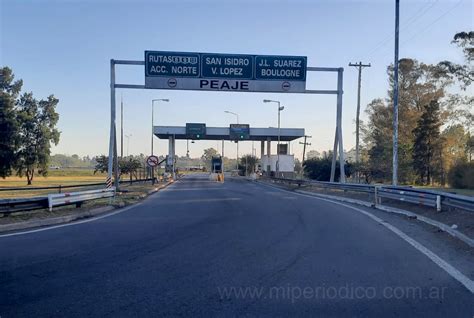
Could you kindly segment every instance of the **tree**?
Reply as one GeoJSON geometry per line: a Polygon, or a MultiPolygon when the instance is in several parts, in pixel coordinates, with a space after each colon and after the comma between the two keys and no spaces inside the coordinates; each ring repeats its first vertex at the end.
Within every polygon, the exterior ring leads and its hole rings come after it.
{"type": "Polygon", "coordinates": [[[59,119],[59,115],[56,111],[56,107],[59,101],[52,94],[45,100],[38,101],[33,98],[33,93],[24,93],[20,98],[17,104],[18,105],[17,116],[19,128],[19,132],[18,136],[19,142],[19,148],[17,156],[16,166],[17,174],[21,177],[26,175],[28,185],[31,185],[36,170],[41,175],[46,176],[48,172],[48,163],[50,158],[51,148],[51,143],[57,145],[59,141],[60,133],[55,127],[59,119]]]}
{"type": "Polygon", "coordinates": [[[474,189],[474,162],[460,161],[454,165],[451,169],[448,176],[450,185],[455,188],[461,188],[474,189]]]}
{"type": "Polygon", "coordinates": [[[205,148],[203,155],[201,156],[202,160],[207,161],[211,161],[212,157],[216,156],[218,153],[216,149],[212,148],[207,148],[206,150],[205,148]]]}
{"type": "Polygon", "coordinates": [[[234,170],[237,164],[237,163],[236,159],[230,158],[224,156],[223,158],[223,162],[224,170],[226,171],[230,171],[234,170]]]}
{"type": "Polygon", "coordinates": [[[108,156],[104,155],[99,155],[101,156],[95,157],[95,161],[96,163],[94,169],[94,174],[98,173],[96,172],[104,173],[108,172],[108,156]]]}
{"type": "Polygon", "coordinates": [[[240,159],[240,163],[239,168],[241,165],[243,172],[244,170],[244,174],[247,175],[255,172],[256,166],[258,162],[258,158],[256,156],[250,155],[245,155],[241,158],[240,159]]]}
{"type": "Polygon", "coordinates": [[[470,132],[468,135],[468,139],[466,143],[467,152],[468,154],[468,158],[469,162],[473,161],[474,149],[474,135],[470,135],[470,132]]]}
{"type": "Polygon", "coordinates": [[[366,180],[369,175],[378,181],[386,180],[390,178],[391,168],[391,160],[392,152],[391,137],[392,131],[390,123],[393,117],[391,112],[382,99],[374,99],[367,107],[366,111],[369,116],[369,128],[362,129],[362,133],[364,137],[364,141],[368,149],[367,153],[368,155],[366,168],[366,180]]]}
{"type": "Polygon", "coordinates": [[[11,69],[7,67],[0,68],[0,177],[4,178],[11,175],[16,159],[16,153],[18,146],[18,125],[15,112],[15,105],[23,83],[21,80],[14,81],[14,75],[11,69]]]}
{"type": "Polygon", "coordinates": [[[205,149],[201,158],[203,160],[206,167],[208,171],[211,171],[211,163],[212,157],[217,156],[218,153],[216,149],[212,148],[208,148],[206,149],[205,149]]]}
{"type": "Polygon", "coordinates": [[[440,109],[438,101],[434,100],[425,106],[423,113],[419,119],[417,125],[413,130],[414,137],[413,166],[419,178],[420,184],[431,184],[433,174],[435,165],[435,159],[438,163],[442,160],[441,156],[440,129],[441,124],[440,117],[440,109]]]}
{"type": "Polygon", "coordinates": [[[452,43],[457,45],[458,47],[462,49],[466,63],[464,65],[458,64],[449,61],[445,61],[439,62],[437,66],[439,74],[443,76],[447,76],[460,82],[461,89],[465,90],[474,80],[474,69],[471,64],[474,60],[474,31],[468,32],[460,32],[455,34],[452,43]]]}
{"type": "MultiPolygon", "coordinates": [[[[135,176],[135,179],[138,179],[137,174],[138,170],[142,167],[144,160],[145,162],[144,156],[141,155],[137,156],[130,156],[122,158],[118,158],[119,170],[119,178],[124,174],[129,174],[130,182],[132,181],[132,177],[135,176]]],[[[108,156],[104,155],[101,155],[95,158],[96,164],[94,170],[94,175],[98,172],[103,173],[108,173],[108,156]]]]}
{"type": "Polygon", "coordinates": [[[143,160],[142,162],[139,158],[134,158],[133,156],[129,156],[129,157],[119,159],[120,175],[127,174],[129,174],[129,179],[131,184],[132,183],[132,179],[135,174],[135,179],[138,179],[136,173],[137,175],[137,171],[141,168],[142,164],[143,160]]]}
{"type": "MultiPolygon", "coordinates": [[[[435,66],[418,62],[413,59],[400,59],[399,64],[399,131],[398,140],[399,150],[398,154],[399,178],[400,183],[412,183],[416,178],[413,168],[413,158],[412,154],[414,145],[413,129],[415,128],[424,108],[432,100],[440,100],[445,94],[445,90],[450,82],[448,78],[439,74],[435,66]]],[[[392,139],[393,131],[393,91],[394,87],[393,72],[393,64],[386,69],[389,79],[388,97],[384,100],[376,99],[369,104],[366,111],[369,117],[367,124],[364,129],[364,143],[369,149],[369,166],[374,178],[383,181],[389,180],[392,170],[391,164],[393,151],[392,139]]],[[[440,116],[446,116],[443,111],[440,116]]]]}
{"type": "Polygon", "coordinates": [[[442,185],[445,185],[448,175],[448,173],[452,168],[455,165],[460,161],[466,161],[468,157],[468,150],[466,146],[469,141],[469,134],[465,132],[464,126],[457,124],[446,127],[443,131],[440,136],[442,143],[442,153],[440,162],[441,166],[441,172],[440,181],[442,185]]]}
{"type": "Polygon", "coordinates": [[[318,158],[320,157],[320,153],[318,151],[314,150],[310,150],[306,155],[305,161],[307,159],[318,158]]]}

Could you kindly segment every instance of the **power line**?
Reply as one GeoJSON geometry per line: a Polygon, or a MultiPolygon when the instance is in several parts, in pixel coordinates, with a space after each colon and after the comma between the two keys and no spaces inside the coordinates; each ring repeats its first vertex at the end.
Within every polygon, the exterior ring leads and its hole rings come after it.
{"type": "Polygon", "coordinates": [[[434,20],[419,31],[417,32],[411,37],[403,41],[402,44],[404,44],[410,41],[415,38],[421,34],[427,29],[434,24],[440,20],[445,16],[451,12],[461,4],[463,0],[459,0],[455,5],[450,8],[450,9],[439,16],[434,20]]]}
{"type": "MultiPolygon", "coordinates": [[[[412,36],[408,38],[403,40],[401,43],[401,45],[405,44],[409,42],[415,38],[421,35],[430,27],[434,24],[436,23],[448,14],[450,13],[456,8],[463,2],[463,0],[459,0],[459,1],[455,3],[455,5],[450,8],[446,11],[440,15],[428,24],[424,26],[424,27],[417,31],[415,29],[415,33],[412,36]]],[[[385,57],[390,53],[388,52],[383,56],[385,57]]]]}
{"type": "MultiPolygon", "coordinates": [[[[427,13],[428,12],[436,5],[439,0],[434,0],[436,1],[430,2],[425,6],[423,6],[420,8],[405,21],[400,29],[400,30],[404,30],[427,13]]],[[[388,34],[374,49],[369,52],[366,56],[372,57],[372,54],[382,48],[386,45],[394,38],[394,34],[388,34]]]]}

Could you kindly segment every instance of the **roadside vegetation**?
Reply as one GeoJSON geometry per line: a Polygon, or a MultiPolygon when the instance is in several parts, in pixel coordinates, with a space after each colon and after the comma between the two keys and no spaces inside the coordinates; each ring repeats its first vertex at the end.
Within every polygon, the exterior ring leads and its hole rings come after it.
{"type": "MultiPolygon", "coordinates": [[[[474,79],[474,32],[458,32],[451,43],[458,47],[464,57],[464,64],[458,64],[448,61],[442,61],[437,64],[428,64],[409,58],[399,59],[399,184],[438,187],[450,187],[464,189],[474,189],[474,98],[472,87],[474,79]]],[[[374,99],[367,105],[366,112],[369,120],[361,125],[362,140],[361,159],[359,165],[348,163],[347,176],[359,173],[361,182],[372,183],[390,183],[392,174],[393,94],[393,65],[388,65],[387,70],[389,87],[387,96],[374,99]]],[[[330,157],[322,155],[305,161],[303,165],[306,176],[315,180],[329,181],[330,165],[330,157]]]]}
{"type": "Polygon", "coordinates": [[[22,92],[23,80],[16,80],[11,69],[3,66],[0,70],[0,99],[1,103],[0,126],[0,177],[5,178],[12,175],[25,176],[27,184],[31,184],[36,175],[47,176],[52,144],[57,145],[61,134],[56,127],[60,115],[55,111],[59,101],[53,94],[44,99],[39,100],[34,97],[32,92],[22,92]]]}
{"type": "Polygon", "coordinates": [[[41,210],[35,210],[28,212],[20,212],[9,214],[8,217],[0,217],[0,225],[4,224],[28,221],[36,219],[41,219],[69,215],[73,214],[77,215],[86,214],[89,210],[108,206],[121,207],[136,203],[146,197],[149,193],[151,191],[159,187],[163,186],[163,183],[153,185],[147,182],[148,183],[139,183],[131,185],[125,184],[121,186],[122,192],[118,192],[114,199],[106,198],[88,201],[85,201],[79,209],[74,205],[55,207],[51,213],[47,209],[41,210]]]}

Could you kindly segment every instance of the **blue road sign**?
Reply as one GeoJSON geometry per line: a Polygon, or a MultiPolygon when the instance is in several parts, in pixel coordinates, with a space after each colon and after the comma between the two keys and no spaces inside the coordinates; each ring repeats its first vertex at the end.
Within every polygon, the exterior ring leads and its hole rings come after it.
{"type": "Polygon", "coordinates": [[[191,139],[201,139],[205,137],[206,133],[206,124],[204,123],[186,123],[186,135],[191,139]]]}
{"type": "Polygon", "coordinates": [[[230,124],[229,131],[229,136],[230,140],[246,140],[250,138],[250,129],[249,124],[230,124]]]}
{"type": "Polygon", "coordinates": [[[306,81],[306,75],[307,61],[306,57],[273,56],[256,56],[256,67],[255,78],[258,80],[275,80],[298,81],[306,81]]]}
{"type": "Polygon", "coordinates": [[[307,58],[302,56],[249,55],[238,54],[203,53],[187,52],[145,51],[145,87],[150,88],[231,91],[280,92],[305,92],[307,58]]]}
{"type": "Polygon", "coordinates": [[[145,51],[145,66],[146,76],[184,77],[200,77],[200,55],[197,53],[169,52],[153,52],[145,51]]]}
{"type": "Polygon", "coordinates": [[[209,54],[205,53],[201,54],[202,74],[202,78],[217,78],[240,79],[253,79],[254,67],[254,59],[252,55],[219,54],[209,54]]]}

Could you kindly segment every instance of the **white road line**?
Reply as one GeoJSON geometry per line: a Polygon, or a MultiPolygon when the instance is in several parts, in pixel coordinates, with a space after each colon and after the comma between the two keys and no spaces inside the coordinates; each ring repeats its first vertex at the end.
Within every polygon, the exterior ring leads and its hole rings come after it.
{"type": "Polygon", "coordinates": [[[210,198],[190,199],[168,199],[161,201],[161,204],[178,204],[189,203],[210,202],[233,201],[237,201],[242,200],[242,198],[236,197],[232,197],[228,198],[210,198]]]}
{"type": "Polygon", "coordinates": [[[124,212],[141,204],[142,203],[137,203],[139,204],[132,205],[116,211],[103,215],[95,217],[80,221],[74,221],[70,223],[61,224],[57,225],[44,227],[37,229],[18,232],[0,235],[0,238],[27,234],[45,231],[63,227],[71,226],[90,222],[115,215],[124,212]]]}
{"type": "Polygon", "coordinates": [[[154,193],[148,197],[143,201],[120,209],[113,212],[98,216],[79,221],[75,221],[68,223],[51,226],[42,227],[37,229],[17,232],[5,234],[0,235],[0,238],[14,236],[23,235],[55,229],[69,226],[73,226],[85,223],[91,222],[125,212],[126,211],[141,205],[150,197],[155,196],[153,195],[158,195],[172,186],[176,184],[176,182],[164,188],[157,192],[154,193]]]}
{"type": "MultiPolygon", "coordinates": [[[[167,191],[203,191],[203,188],[182,188],[178,187],[176,188],[172,188],[167,191]]],[[[218,190],[229,190],[228,188],[218,187],[206,187],[206,190],[211,190],[209,191],[218,190]]]]}
{"type": "MultiPolygon", "coordinates": [[[[353,206],[332,200],[299,193],[295,193],[295,194],[318,200],[325,201],[343,206],[354,210],[367,216],[388,229],[397,235],[408,243],[422,253],[451,276],[467,288],[470,292],[474,294],[474,281],[469,278],[429,249],[394,226],[381,219],[369,212],[353,206]]],[[[284,192],[289,192],[289,191],[265,184],[259,183],[260,185],[269,187],[284,192]]]]}

